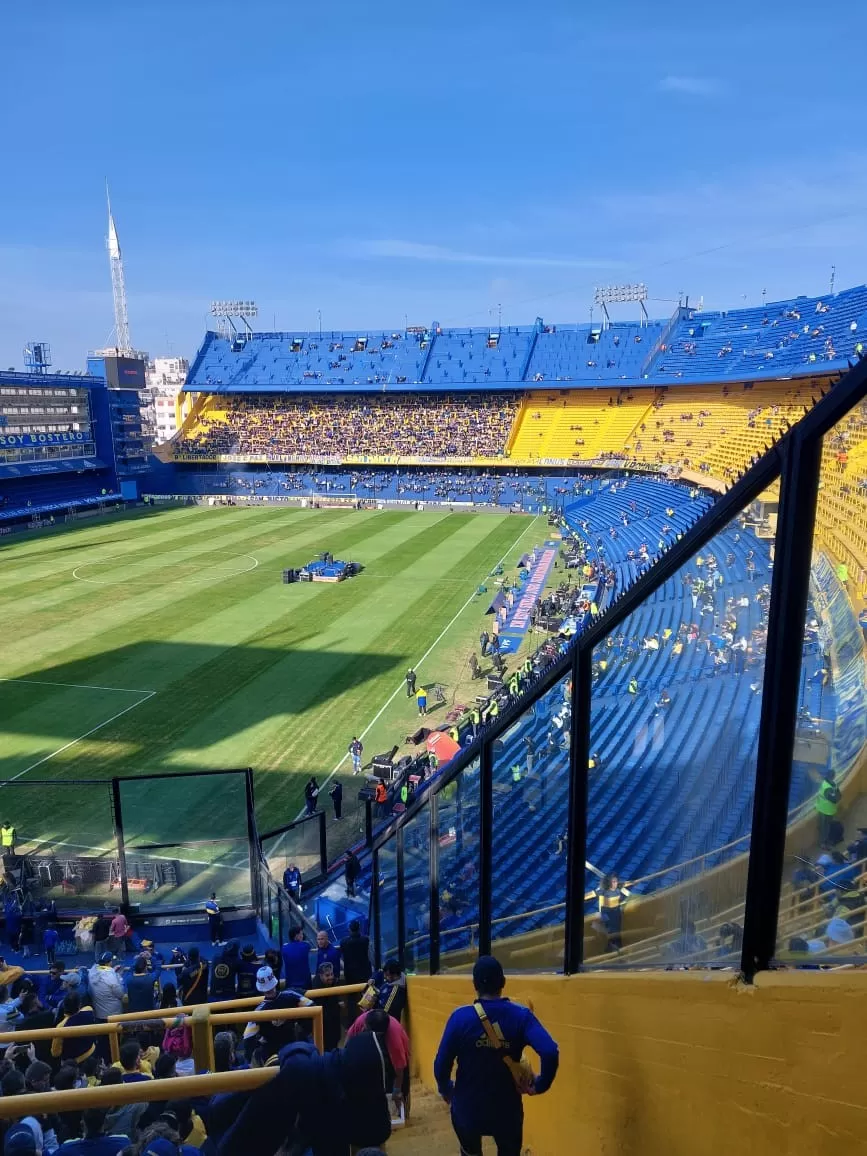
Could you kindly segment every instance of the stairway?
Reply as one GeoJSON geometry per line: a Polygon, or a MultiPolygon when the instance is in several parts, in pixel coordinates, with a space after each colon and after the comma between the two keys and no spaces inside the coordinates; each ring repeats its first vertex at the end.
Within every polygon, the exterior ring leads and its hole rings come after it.
{"type": "Polygon", "coordinates": [[[456,1156],[459,1149],[451,1124],[448,1108],[436,1092],[414,1080],[411,1093],[411,1116],[406,1126],[395,1131],[387,1146],[388,1156],[449,1156],[456,1156]]]}
{"type": "MultiPolygon", "coordinates": [[[[459,1147],[451,1125],[448,1108],[436,1092],[415,1080],[412,1085],[410,1122],[405,1127],[394,1132],[386,1147],[388,1156],[457,1156],[459,1147]]],[[[491,1140],[484,1140],[484,1156],[493,1156],[495,1149],[491,1140]]]]}

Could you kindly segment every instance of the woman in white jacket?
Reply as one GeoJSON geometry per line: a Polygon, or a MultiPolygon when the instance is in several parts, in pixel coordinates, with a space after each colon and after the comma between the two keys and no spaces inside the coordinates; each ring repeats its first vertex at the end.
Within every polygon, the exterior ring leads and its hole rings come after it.
{"type": "Polygon", "coordinates": [[[124,1009],[125,988],[119,972],[120,966],[112,966],[113,956],[109,951],[101,955],[98,963],[91,967],[88,973],[88,980],[92,1007],[97,1019],[105,1021],[110,1015],[121,1014],[124,1009]]]}

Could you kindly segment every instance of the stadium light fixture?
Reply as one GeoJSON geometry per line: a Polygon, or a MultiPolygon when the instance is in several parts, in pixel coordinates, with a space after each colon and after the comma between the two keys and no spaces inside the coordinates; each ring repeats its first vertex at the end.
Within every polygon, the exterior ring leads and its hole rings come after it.
{"type": "Polygon", "coordinates": [[[596,287],[594,297],[594,304],[601,306],[613,303],[644,302],[648,296],[647,286],[643,283],[628,284],[596,287]]]}
{"type": "Polygon", "coordinates": [[[608,304],[636,302],[640,305],[642,316],[642,323],[648,323],[648,314],[644,303],[648,297],[647,286],[643,283],[634,283],[596,287],[594,295],[594,305],[601,307],[605,320],[605,325],[610,325],[610,319],[608,311],[608,304]]]}
{"type": "Polygon", "coordinates": [[[252,329],[249,322],[257,317],[259,312],[257,304],[250,300],[237,300],[214,300],[210,306],[210,314],[219,319],[218,331],[231,340],[233,349],[239,351],[252,337],[252,329]],[[232,319],[238,319],[242,322],[244,333],[240,334],[232,319]]]}
{"type": "Polygon", "coordinates": [[[249,300],[220,300],[211,302],[210,311],[211,315],[227,319],[232,318],[248,319],[257,317],[259,312],[257,304],[249,300]]]}

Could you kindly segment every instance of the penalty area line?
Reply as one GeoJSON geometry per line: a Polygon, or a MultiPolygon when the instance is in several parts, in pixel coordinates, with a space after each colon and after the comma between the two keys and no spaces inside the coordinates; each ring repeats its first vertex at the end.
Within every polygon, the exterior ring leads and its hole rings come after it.
{"type": "Polygon", "coordinates": [[[0,787],[16,780],[76,745],[85,739],[136,708],[157,694],[156,690],[145,693],[143,697],[82,734],[9,778],[0,782],[0,787]]]}
{"type": "MultiPolygon", "coordinates": [[[[426,651],[413,665],[413,669],[418,669],[431,654],[471,603],[477,596],[477,589],[475,589],[426,651]]],[[[405,682],[401,682],[358,737],[362,739],[367,735],[394,700],[404,690],[405,682]]],[[[541,515],[536,514],[506,551],[493,568],[503,564],[519,543],[535,525],[541,515]]],[[[349,758],[348,750],[320,786],[320,792],[340,770],[349,758]]],[[[300,818],[305,812],[303,807],[296,818],[300,818]]]]}

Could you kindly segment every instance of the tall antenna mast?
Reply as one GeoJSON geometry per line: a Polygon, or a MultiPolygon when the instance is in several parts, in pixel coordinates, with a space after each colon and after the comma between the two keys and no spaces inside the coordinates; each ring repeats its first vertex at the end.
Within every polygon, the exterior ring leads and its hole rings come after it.
{"type": "Polygon", "coordinates": [[[106,180],[106,191],[108,214],[108,230],[107,245],[111,274],[115,324],[115,344],[120,354],[129,355],[133,353],[130,338],[125,283],[122,254],[111,209],[108,185],[106,180]]]}

